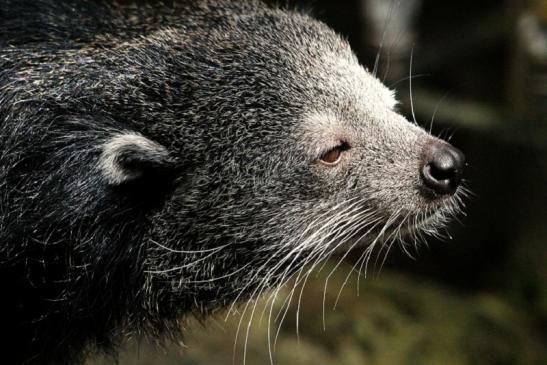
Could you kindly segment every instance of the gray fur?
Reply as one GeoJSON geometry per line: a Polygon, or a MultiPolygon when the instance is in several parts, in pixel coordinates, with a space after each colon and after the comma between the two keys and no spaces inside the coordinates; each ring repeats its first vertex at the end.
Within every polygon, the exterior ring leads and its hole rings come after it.
{"type": "Polygon", "coordinates": [[[367,245],[359,264],[366,266],[374,248],[386,247],[405,232],[413,244],[423,232],[435,234],[458,208],[461,191],[453,197],[437,197],[422,186],[418,169],[424,147],[436,139],[398,114],[393,94],[359,64],[346,41],[324,25],[301,13],[267,7],[255,1],[238,2],[214,0],[162,7],[103,5],[81,0],[63,2],[2,0],[0,17],[0,225],[2,286],[16,293],[3,304],[2,316],[14,335],[14,353],[40,363],[75,361],[86,347],[109,348],[124,333],[164,333],[174,329],[182,314],[207,315],[278,286],[296,271],[301,278],[335,252],[367,245]],[[350,146],[336,166],[326,166],[318,161],[322,154],[342,141],[350,146]]]}

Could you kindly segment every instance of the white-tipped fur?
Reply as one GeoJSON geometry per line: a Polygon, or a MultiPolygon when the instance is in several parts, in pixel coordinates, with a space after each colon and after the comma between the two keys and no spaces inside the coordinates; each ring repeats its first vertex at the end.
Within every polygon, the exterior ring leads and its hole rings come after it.
{"type": "Polygon", "coordinates": [[[134,169],[129,170],[120,164],[120,156],[130,150],[142,155],[141,160],[158,160],[168,155],[167,150],[162,146],[139,134],[130,132],[117,135],[104,144],[102,153],[98,165],[101,172],[108,183],[112,185],[118,185],[138,178],[142,175],[142,171],[134,169]]]}

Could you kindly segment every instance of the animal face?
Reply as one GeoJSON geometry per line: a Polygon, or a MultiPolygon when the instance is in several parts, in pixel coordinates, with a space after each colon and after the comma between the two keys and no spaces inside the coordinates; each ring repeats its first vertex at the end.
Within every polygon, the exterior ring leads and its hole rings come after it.
{"type": "MultiPolygon", "coordinates": [[[[424,233],[435,235],[448,219],[460,209],[460,184],[464,161],[462,153],[408,121],[397,112],[395,95],[359,64],[348,44],[325,26],[304,16],[273,11],[246,17],[237,24],[238,33],[209,33],[202,48],[213,65],[200,76],[199,100],[189,114],[196,121],[192,128],[200,131],[198,140],[191,142],[206,151],[154,219],[147,270],[151,285],[170,283],[169,292],[176,297],[191,291],[204,308],[223,306],[243,298],[254,297],[264,290],[282,283],[290,274],[321,262],[337,252],[361,249],[363,263],[368,262],[374,250],[405,239],[414,245],[424,233]]],[[[185,153],[185,157],[193,158],[193,152],[185,153]]]]}
{"type": "MultiPolygon", "coordinates": [[[[409,122],[396,111],[397,103],[392,92],[358,64],[352,57],[332,64],[321,63],[322,73],[326,75],[337,75],[340,84],[331,83],[329,96],[321,100],[321,105],[315,104],[315,110],[305,117],[300,131],[305,145],[309,146],[307,153],[316,163],[311,164],[319,182],[331,188],[327,192],[332,196],[341,196],[345,199],[358,199],[362,209],[368,210],[367,219],[369,225],[375,222],[382,226],[382,234],[395,230],[399,239],[404,238],[399,232],[419,233],[425,231],[432,234],[443,225],[443,221],[457,211],[461,203],[458,193],[465,161],[462,153],[447,143],[432,136],[414,123],[409,122]]],[[[324,88],[328,90],[329,84],[326,80],[324,88]]],[[[419,239],[415,235],[412,240],[419,239]]]]}

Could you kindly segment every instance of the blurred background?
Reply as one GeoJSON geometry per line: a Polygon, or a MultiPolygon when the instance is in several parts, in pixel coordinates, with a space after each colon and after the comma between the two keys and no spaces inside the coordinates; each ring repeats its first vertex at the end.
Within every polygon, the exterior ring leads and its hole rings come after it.
{"type": "MultiPolygon", "coordinates": [[[[368,277],[358,280],[355,274],[343,285],[357,257],[347,257],[326,286],[324,317],[322,304],[325,280],[336,263],[336,259],[308,281],[298,309],[298,298],[293,298],[285,316],[284,300],[292,288],[290,282],[279,295],[268,335],[268,312],[263,316],[260,302],[250,326],[248,309],[243,316],[222,314],[203,324],[188,322],[183,345],[170,344],[160,348],[145,341],[128,341],[119,364],[164,364],[205,365],[244,364],[270,364],[269,344],[277,340],[271,351],[274,364],[316,365],[327,364],[355,365],[406,364],[547,364],[547,0],[469,0],[449,1],[427,0],[318,0],[293,2],[288,5],[308,10],[347,37],[363,63],[389,86],[396,89],[404,111],[411,120],[411,95],[417,123],[432,130],[464,151],[470,164],[466,173],[469,187],[475,195],[467,201],[467,214],[449,228],[451,238],[444,241],[429,240],[429,247],[421,247],[411,258],[399,249],[392,249],[383,267],[370,267],[368,277]],[[337,305],[332,309],[343,286],[337,305]]],[[[88,365],[109,364],[115,360],[106,356],[88,360],[88,365]]]]}

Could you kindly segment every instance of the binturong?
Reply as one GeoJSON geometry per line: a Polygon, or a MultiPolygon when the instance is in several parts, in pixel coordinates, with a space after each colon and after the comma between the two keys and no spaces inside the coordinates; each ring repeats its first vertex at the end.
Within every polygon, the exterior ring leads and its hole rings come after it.
{"type": "Polygon", "coordinates": [[[359,64],[348,43],[327,26],[298,11],[273,8],[255,1],[202,0],[170,5],[130,5],[88,0],[0,0],[0,283],[2,292],[0,322],[8,339],[2,342],[2,357],[16,363],[60,364],[79,363],[89,351],[112,351],[125,335],[162,336],[179,332],[181,318],[192,315],[202,318],[279,286],[295,273],[303,274],[337,252],[359,251],[365,264],[373,253],[400,239],[414,245],[422,235],[437,234],[462,207],[464,156],[460,151],[399,115],[394,94],[359,64]]]}

